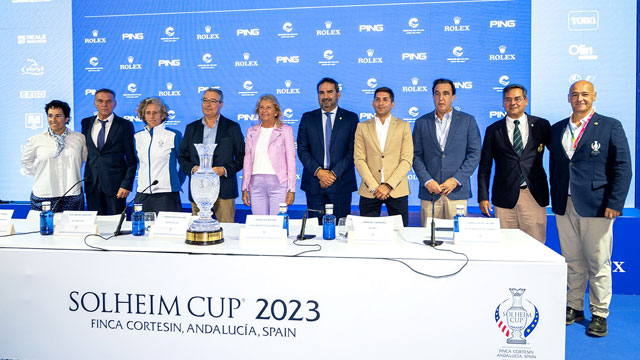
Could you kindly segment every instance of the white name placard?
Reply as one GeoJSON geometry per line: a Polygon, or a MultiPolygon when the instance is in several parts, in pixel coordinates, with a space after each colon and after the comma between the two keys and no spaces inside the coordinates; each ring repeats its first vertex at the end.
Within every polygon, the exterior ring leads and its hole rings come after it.
{"type": "Polygon", "coordinates": [[[481,242],[486,243],[496,243],[502,241],[502,235],[500,231],[500,223],[498,218],[474,217],[461,217],[459,220],[459,232],[454,233],[454,244],[473,243],[481,242]]]}
{"type": "Polygon", "coordinates": [[[348,233],[348,242],[351,243],[363,242],[370,243],[388,243],[394,241],[395,237],[394,229],[397,221],[394,217],[369,217],[353,216],[352,218],[353,230],[348,233]]]}
{"type": "Polygon", "coordinates": [[[79,235],[83,236],[89,234],[99,234],[98,226],[95,223],[97,215],[97,211],[64,211],[58,222],[57,220],[54,230],[54,235],[79,235]]]}
{"type": "Polygon", "coordinates": [[[154,225],[150,227],[149,236],[152,237],[185,237],[189,225],[192,217],[190,213],[178,212],[159,212],[154,225]]]}
{"type": "Polygon", "coordinates": [[[287,241],[287,234],[286,229],[283,229],[283,225],[284,217],[276,215],[247,215],[246,222],[246,226],[240,230],[240,241],[259,241],[272,240],[287,241]]]}
{"type": "Polygon", "coordinates": [[[13,224],[11,223],[12,215],[14,211],[13,209],[8,209],[6,210],[0,210],[0,235],[10,235],[15,234],[15,230],[13,224]]]}

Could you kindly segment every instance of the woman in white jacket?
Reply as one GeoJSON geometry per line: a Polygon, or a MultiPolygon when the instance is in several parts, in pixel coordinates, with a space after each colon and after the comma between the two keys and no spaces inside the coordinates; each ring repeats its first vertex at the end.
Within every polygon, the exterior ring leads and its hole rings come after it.
{"type": "Polygon", "coordinates": [[[170,211],[181,212],[182,208],[180,196],[181,188],[186,176],[178,167],[177,162],[182,136],[180,132],[174,129],[166,128],[164,123],[168,116],[168,109],[161,99],[156,97],[150,97],[141,101],[137,108],[137,114],[145,122],[146,126],[134,135],[135,146],[139,167],[138,171],[137,196],[143,207],[143,211],[148,212],[170,211]],[[154,181],[158,181],[156,185],[151,185],[154,181]]]}

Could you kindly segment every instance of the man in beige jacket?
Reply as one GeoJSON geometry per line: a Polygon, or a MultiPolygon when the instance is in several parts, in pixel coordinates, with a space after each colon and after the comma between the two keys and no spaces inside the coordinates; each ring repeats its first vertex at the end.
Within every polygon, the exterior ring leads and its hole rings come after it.
{"type": "Polygon", "coordinates": [[[359,208],[361,216],[375,217],[380,216],[382,204],[385,204],[389,215],[402,215],[404,226],[408,226],[408,196],[410,192],[407,179],[407,174],[412,167],[413,157],[413,144],[410,126],[407,122],[401,120],[391,115],[391,111],[394,106],[394,95],[392,89],[385,87],[375,89],[373,105],[375,112],[375,117],[365,122],[359,123],[355,134],[354,155],[354,163],[362,179],[359,189],[360,199],[359,208]]]}

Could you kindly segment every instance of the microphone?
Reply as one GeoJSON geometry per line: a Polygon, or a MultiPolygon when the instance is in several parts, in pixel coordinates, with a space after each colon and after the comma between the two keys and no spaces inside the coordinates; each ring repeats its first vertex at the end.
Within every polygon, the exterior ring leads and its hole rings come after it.
{"type": "Polygon", "coordinates": [[[302,220],[302,224],[300,233],[296,238],[296,240],[305,240],[314,238],[317,235],[309,234],[305,234],[306,223],[309,211],[310,212],[314,212],[318,213],[323,214],[326,212],[323,210],[312,209],[308,208],[304,213],[302,220]]]}
{"type": "Polygon", "coordinates": [[[88,177],[85,177],[83,178],[72,185],[60,198],[56,201],[54,205],[51,209],[51,212],[55,212],[55,210],[57,207],[57,206],[62,199],[64,197],[77,185],[82,182],[88,179],[88,177]]]}
{"type": "Polygon", "coordinates": [[[133,233],[130,231],[121,231],[121,228],[124,221],[126,217],[126,211],[129,206],[138,198],[138,195],[145,194],[143,193],[151,187],[158,184],[158,180],[154,180],[153,182],[137,195],[129,202],[123,211],[120,216],[119,222],[116,229],[114,233],[114,236],[125,235],[133,233]]]}
{"type": "Polygon", "coordinates": [[[438,246],[443,244],[443,241],[436,241],[435,238],[435,233],[436,229],[435,224],[435,193],[431,193],[432,197],[432,211],[431,232],[431,241],[423,240],[424,244],[434,247],[438,246]]]}

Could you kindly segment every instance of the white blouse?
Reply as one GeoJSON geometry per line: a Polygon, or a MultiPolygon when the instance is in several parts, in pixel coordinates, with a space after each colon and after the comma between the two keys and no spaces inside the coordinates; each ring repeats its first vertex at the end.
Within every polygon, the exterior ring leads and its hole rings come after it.
{"type": "Polygon", "coordinates": [[[268,152],[269,143],[273,132],[273,128],[263,128],[261,127],[258,140],[256,146],[253,164],[252,174],[255,175],[256,174],[275,175],[276,173],[272,165],[268,152]]]}
{"type": "MultiPolygon", "coordinates": [[[[25,176],[35,176],[34,183],[32,189],[34,195],[38,197],[60,197],[75,183],[82,179],[81,172],[82,164],[87,160],[87,149],[84,135],[70,130],[65,140],[65,147],[58,157],[54,158],[56,150],[56,141],[47,131],[33,136],[28,140],[23,152],[21,161],[23,166],[20,173],[25,176]]],[[[72,196],[81,194],[82,185],[78,184],[66,196],[72,196]]]]}

